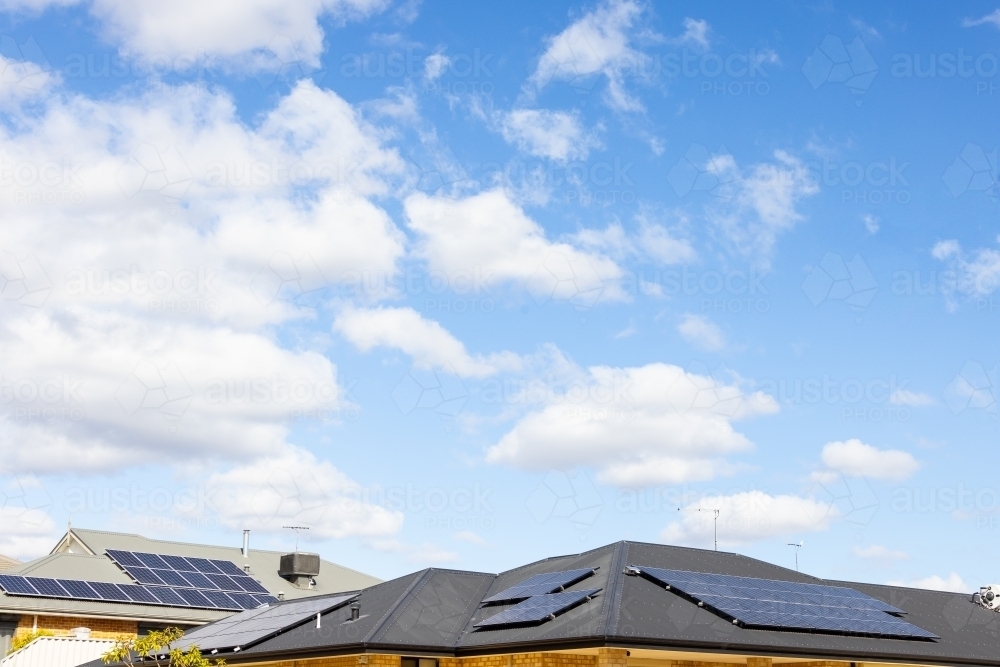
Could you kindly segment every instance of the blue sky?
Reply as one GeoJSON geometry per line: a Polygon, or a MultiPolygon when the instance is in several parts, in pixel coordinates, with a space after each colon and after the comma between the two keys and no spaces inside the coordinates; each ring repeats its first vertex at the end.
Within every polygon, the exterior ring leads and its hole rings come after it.
{"type": "Polygon", "coordinates": [[[1000,532],[997,411],[1000,254],[996,113],[1000,98],[1000,9],[993,5],[936,6],[766,3],[749,9],[633,2],[455,4],[356,0],[279,3],[128,3],[117,0],[2,1],[0,300],[0,552],[26,559],[47,552],[66,524],[236,545],[247,527],[257,547],[291,548],[291,525],[310,527],[301,540],[328,558],[386,578],[431,565],[493,571],[626,538],[712,548],[715,509],[720,547],[792,567],[798,542],[802,569],[818,576],[968,590],[989,582],[1000,532]]]}

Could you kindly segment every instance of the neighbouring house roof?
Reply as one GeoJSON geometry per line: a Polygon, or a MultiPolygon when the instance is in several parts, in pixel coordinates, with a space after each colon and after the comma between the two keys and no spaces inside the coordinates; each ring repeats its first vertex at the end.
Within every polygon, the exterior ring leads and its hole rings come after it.
{"type": "Polygon", "coordinates": [[[0,571],[5,571],[20,564],[20,562],[16,559],[5,556],[0,553],[0,571]]]}
{"type": "MultiPolygon", "coordinates": [[[[900,662],[947,665],[1000,665],[1000,615],[972,603],[969,595],[892,586],[826,581],[738,554],[633,542],[620,542],[582,553],[543,560],[499,574],[439,569],[428,569],[366,588],[355,597],[361,618],[351,621],[350,604],[322,614],[319,627],[313,617],[273,637],[224,656],[232,663],[298,659],[363,652],[452,656],[593,648],[602,646],[715,654],[720,656],[761,655],[794,659],[900,662]],[[934,641],[741,628],[643,576],[626,576],[625,566],[633,565],[795,582],[847,586],[906,611],[905,620],[938,636],[934,641]],[[538,625],[479,630],[473,625],[497,611],[482,604],[483,599],[537,574],[580,568],[599,568],[594,575],[566,589],[602,589],[594,599],[538,625]]],[[[211,630],[209,626],[198,631],[203,636],[211,630]]]]}
{"type": "MultiPolygon", "coordinates": [[[[81,529],[73,527],[59,542],[50,555],[25,563],[19,563],[7,570],[5,574],[116,583],[132,583],[132,579],[104,554],[109,549],[230,560],[240,566],[249,565],[251,574],[274,596],[281,592],[286,599],[292,599],[358,589],[380,583],[379,579],[325,560],[321,561],[320,574],[315,577],[316,586],[309,590],[297,588],[278,575],[279,561],[283,552],[251,548],[248,557],[243,557],[241,548],[186,543],[152,539],[133,534],[81,529]]],[[[203,624],[230,616],[232,612],[217,610],[64,599],[16,596],[0,593],[0,613],[62,615],[92,617],[104,617],[182,624],[203,624]]]]}

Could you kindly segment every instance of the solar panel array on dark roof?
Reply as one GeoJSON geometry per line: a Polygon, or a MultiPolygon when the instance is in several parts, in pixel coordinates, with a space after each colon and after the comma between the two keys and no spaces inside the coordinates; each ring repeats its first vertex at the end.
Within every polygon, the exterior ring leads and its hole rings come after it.
{"type": "Polygon", "coordinates": [[[601,589],[588,589],[584,590],[536,595],[515,605],[476,623],[474,627],[481,628],[495,626],[503,626],[536,623],[551,619],[560,614],[593,597],[601,589]]]}
{"type": "Polygon", "coordinates": [[[255,608],[261,605],[276,602],[276,598],[270,595],[229,593],[221,591],[199,591],[194,589],[154,586],[33,577],[14,575],[0,575],[0,588],[9,595],[143,604],[184,607],[190,607],[236,611],[255,608]]]}
{"type": "Polygon", "coordinates": [[[176,644],[181,648],[196,646],[203,652],[231,649],[238,647],[244,648],[270,638],[286,629],[297,625],[319,614],[325,613],[342,606],[358,596],[351,594],[339,596],[308,598],[245,611],[228,618],[190,632],[176,644]]]}
{"type": "Polygon", "coordinates": [[[833,586],[704,573],[639,566],[638,570],[644,575],[710,608],[745,627],[813,631],[905,638],[938,639],[936,635],[892,615],[905,613],[898,608],[847,587],[833,586]]]}
{"type": "Polygon", "coordinates": [[[584,568],[557,572],[537,574],[517,584],[484,599],[484,603],[502,602],[527,599],[533,596],[557,592],[594,574],[594,568],[584,568]]]}

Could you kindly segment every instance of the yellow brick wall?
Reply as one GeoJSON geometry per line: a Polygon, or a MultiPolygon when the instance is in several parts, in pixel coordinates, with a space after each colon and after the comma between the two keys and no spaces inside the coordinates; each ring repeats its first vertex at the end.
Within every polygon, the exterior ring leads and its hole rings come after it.
{"type": "MultiPolygon", "coordinates": [[[[70,636],[73,628],[84,627],[91,629],[91,637],[97,639],[113,639],[122,635],[137,636],[138,624],[134,621],[125,621],[110,619],[51,616],[37,615],[37,629],[51,631],[57,636],[70,636]]],[[[34,615],[22,615],[15,632],[14,636],[31,633],[35,624],[34,615]]]]}
{"type": "Polygon", "coordinates": [[[772,667],[772,659],[765,657],[748,657],[746,662],[748,667],[772,667]]]}

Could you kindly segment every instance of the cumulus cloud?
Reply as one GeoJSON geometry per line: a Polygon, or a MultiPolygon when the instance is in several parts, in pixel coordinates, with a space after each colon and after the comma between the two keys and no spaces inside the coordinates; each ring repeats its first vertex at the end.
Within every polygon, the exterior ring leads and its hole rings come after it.
{"type": "Polygon", "coordinates": [[[867,547],[860,547],[856,546],[851,549],[853,554],[863,559],[882,562],[908,560],[909,556],[906,552],[897,550],[892,550],[880,545],[872,545],[867,547]]]}
{"type": "Polygon", "coordinates": [[[974,297],[986,296],[993,293],[1000,284],[1000,250],[993,248],[980,248],[971,253],[964,252],[957,240],[952,239],[938,242],[933,247],[931,253],[934,258],[946,263],[953,274],[951,289],[959,293],[974,297]]]}
{"type": "Polygon", "coordinates": [[[725,496],[712,496],[703,498],[682,508],[678,520],[671,523],[661,532],[661,540],[673,544],[711,547],[714,537],[714,515],[712,511],[702,512],[697,509],[720,510],[718,520],[718,537],[720,546],[732,547],[781,536],[827,530],[840,513],[835,505],[819,500],[791,495],[772,496],[760,491],[748,491],[725,496]]]}
{"type": "Polygon", "coordinates": [[[600,482],[627,487],[712,479],[733,469],[725,457],[753,449],[750,440],[734,429],[733,423],[741,419],[776,412],[778,407],[771,397],[761,393],[745,394],[737,385],[726,385],[714,379],[687,372],[675,366],[660,363],[631,368],[593,367],[561,392],[550,392],[543,407],[526,415],[487,452],[487,462],[531,470],[568,469],[580,466],[597,467],[600,482]]]}
{"type": "Polygon", "coordinates": [[[405,210],[409,227],[418,235],[415,254],[426,260],[433,271],[442,272],[451,284],[460,285],[467,291],[483,290],[498,285],[515,283],[525,286],[540,303],[548,299],[569,300],[578,305],[592,305],[600,301],[621,300],[626,296],[619,284],[624,272],[614,261],[602,255],[586,252],[565,242],[550,241],[541,226],[531,219],[499,188],[462,199],[429,196],[420,192],[405,199],[405,210]]]}
{"type": "Polygon", "coordinates": [[[600,143],[595,134],[585,129],[582,124],[578,113],[571,113],[541,109],[516,109],[501,116],[501,131],[505,140],[527,154],[550,159],[559,162],[586,159],[591,149],[599,147],[600,143]]]}
{"type": "MultiPolygon", "coordinates": [[[[0,55],[0,109],[10,110],[27,101],[36,99],[49,92],[57,82],[59,78],[41,64],[27,60],[20,60],[0,55]]],[[[37,44],[30,38],[27,44],[18,50],[25,51],[38,50],[37,44]]]]}
{"type": "Polygon", "coordinates": [[[556,36],[549,38],[547,47],[528,83],[536,90],[541,90],[552,81],[581,79],[602,74],[607,79],[608,85],[604,98],[608,105],[619,111],[641,111],[643,107],[640,101],[626,90],[625,79],[628,74],[641,72],[649,57],[632,46],[636,34],[641,27],[637,24],[643,10],[639,3],[629,0],[607,0],[594,10],[585,14],[556,36]]]}
{"type": "Polygon", "coordinates": [[[932,397],[924,393],[910,391],[902,389],[897,389],[892,392],[889,397],[889,403],[896,405],[902,405],[918,407],[934,405],[935,401],[932,397]]]}
{"type": "Polygon", "coordinates": [[[258,0],[251,2],[236,0],[220,0],[211,3],[183,0],[167,3],[120,0],[92,0],[91,11],[102,23],[106,37],[127,54],[146,60],[166,59],[176,68],[181,69],[203,63],[212,64],[217,62],[255,69],[278,69],[297,62],[312,67],[318,66],[324,37],[320,22],[321,17],[330,17],[338,21],[363,17],[384,9],[389,3],[385,0],[307,0],[289,5],[276,0],[258,0]]]}
{"type": "Polygon", "coordinates": [[[243,460],[262,455],[284,442],[288,420],[313,409],[335,413],[346,406],[337,382],[336,367],[318,352],[284,349],[268,328],[314,313],[296,297],[370,274],[392,276],[404,251],[403,234],[370,198],[386,192],[404,168],[398,154],[382,146],[381,134],[336,94],[302,81],[253,124],[242,122],[230,97],[200,86],[157,87],[137,95],[98,100],[71,94],[50,95],[42,105],[0,129],[0,157],[6,168],[33,167],[33,181],[0,183],[0,198],[9,223],[0,227],[0,271],[5,297],[0,303],[0,355],[4,360],[0,431],[2,458],[12,469],[108,471],[150,461],[243,460]],[[38,196],[37,203],[15,203],[23,190],[38,196]]]}
{"type": "Polygon", "coordinates": [[[887,585],[941,591],[963,593],[968,593],[972,591],[972,587],[965,583],[959,574],[952,572],[945,577],[934,575],[913,579],[908,581],[896,580],[887,582],[887,585]]]}
{"type": "Polygon", "coordinates": [[[681,45],[689,45],[707,51],[710,47],[710,42],[708,36],[709,30],[709,26],[706,20],[699,20],[688,17],[683,20],[684,32],[673,41],[681,45]]]}
{"type": "Polygon", "coordinates": [[[428,56],[425,60],[425,67],[424,76],[429,81],[435,81],[443,75],[451,65],[451,59],[443,53],[438,52],[428,56]]]}
{"type": "Polygon", "coordinates": [[[803,217],[796,208],[800,200],[818,193],[819,187],[802,161],[786,152],[779,150],[774,152],[774,161],[757,163],[746,170],[740,169],[731,155],[714,155],[701,168],[724,185],[715,201],[708,209],[708,220],[720,231],[724,238],[734,249],[766,266],[779,235],[792,229],[803,217]]]}
{"type": "Polygon", "coordinates": [[[910,453],[899,450],[880,450],[857,439],[844,441],[830,442],[823,447],[821,459],[827,469],[850,476],[861,476],[898,481],[907,478],[919,469],[920,464],[910,453]]]}
{"type": "Polygon", "coordinates": [[[345,307],[334,321],[334,329],[359,349],[366,352],[378,346],[398,349],[412,357],[417,366],[432,369],[445,370],[463,377],[485,377],[504,370],[518,370],[521,366],[521,360],[517,355],[509,352],[494,354],[484,357],[470,355],[462,343],[436,321],[426,319],[411,308],[393,308],[387,307],[368,309],[345,307]]]}
{"type": "Polygon", "coordinates": [[[286,525],[308,525],[310,529],[308,537],[321,539],[355,537],[382,538],[396,534],[402,526],[404,518],[401,512],[391,511],[367,501],[361,486],[336,468],[328,461],[318,459],[309,451],[297,447],[287,446],[274,454],[224,472],[212,474],[206,482],[212,510],[223,524],[234,529],[251,529],[278,534],[286,525]]]}
{"type": "Polygon", "coordinates": [[[691,344],[708,351],[716,351],[722,349],[726,346],[724,335],[719,326],[704,316],[686,313],[676,328],[682,337],[691,344]]]}

